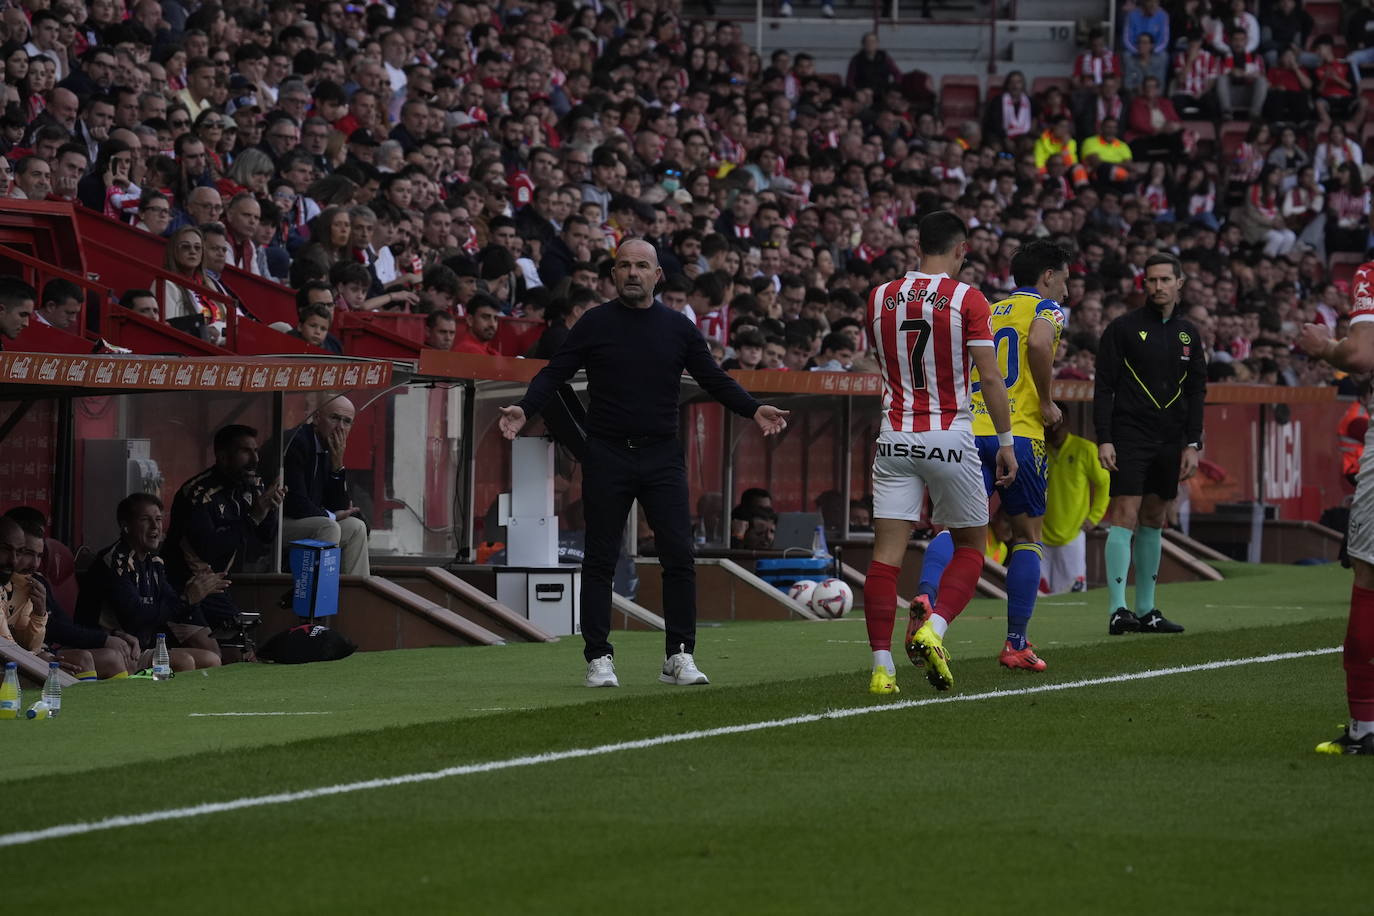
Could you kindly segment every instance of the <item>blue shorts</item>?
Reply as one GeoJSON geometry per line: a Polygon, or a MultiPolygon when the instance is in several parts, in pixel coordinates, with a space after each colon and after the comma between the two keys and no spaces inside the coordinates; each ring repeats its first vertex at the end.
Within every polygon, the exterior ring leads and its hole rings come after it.
{"type": "Polygon", "coordinates": [[[982,465],[986,492],[990,496],[995,490],[1000,494],[1003,511],[1009,515],[1023,515],[1043,518],[1046,508],[1047,472],[1046,449],[1044,441],[1020,436],[1014,437],[1014,451],[1018,464],[1017,475],[1009,489],[996,488],[996,457],[999,447],[996,435],[975,437],[982,465]]]}

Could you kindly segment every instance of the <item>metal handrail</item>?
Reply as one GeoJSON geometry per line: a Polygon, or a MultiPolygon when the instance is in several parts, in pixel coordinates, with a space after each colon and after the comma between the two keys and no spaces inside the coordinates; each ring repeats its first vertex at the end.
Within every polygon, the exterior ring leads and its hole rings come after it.
{"type": "MultiPolygon", "coordinates": [[[[154,292],[154,297],[157,301],[161,321],[165,323],[167,319],[162,297],[157,295],[154,282],[159,279],[190,289],[194,292],[220,304],[224,309],[226,320],[225,342],[219,345],[226,349],[236,350],[238,331],[238,300],[232,294],[209,288],[191,281],[184,276],[157,265],[146,264],[142,266],[153,274],[148,288],[154,292]]],[[[96,247],[112,255],[120,254],[115,249],[98,240],[86,239],[85,244],[96,247]]]]}
{"type": "MultiPolygon", "coordinates": [[[[42,260],[17,249],[7,244],[0,244],[0,256],[13,260],[31,269],[35,278],[41,280],[64,279],[81,287],[89,293],[94,293],[103,300],[113,292],[110,288],[88,277],[42,260]]],[[[83,337],[88,337],[87,316],[87,304],[83,299],[79,324],[83,337]]],[[[43,282],[37,282],[32,284],[41,296],[43,282]]]]}

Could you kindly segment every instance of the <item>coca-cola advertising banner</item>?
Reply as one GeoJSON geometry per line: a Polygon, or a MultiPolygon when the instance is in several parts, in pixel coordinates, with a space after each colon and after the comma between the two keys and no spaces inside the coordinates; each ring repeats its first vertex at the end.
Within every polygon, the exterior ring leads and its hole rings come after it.
{"type": "Polygon", "coordinates": [[[391,364],[378,361],[335,361],[280,358],[236,359],[171,358],[141,356],[63,355],[31,353],[0,353],[0,385],[45,385],[108,389],[168,390],[207,390],[256,392],[347,389],[382,386],[391,380],[391,364]]]}

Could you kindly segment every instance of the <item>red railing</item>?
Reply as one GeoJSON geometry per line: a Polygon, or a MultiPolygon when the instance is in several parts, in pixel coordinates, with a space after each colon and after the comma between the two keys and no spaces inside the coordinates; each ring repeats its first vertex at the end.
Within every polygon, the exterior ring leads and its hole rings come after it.
{"type": "MultiPolygon", "coordinates": [[[[99,272],[113,287],[136,288],[146,284],[140,280],[139,273],[148,265],[158,265],[164,262],[166,240],[84,208],[78,207],[73,210],[77,228],[87,244],[91,270],[99,272]]],[[[273,281],[233,267],[226,267],[222,277],[224,286],[238,296],[248,311],[265,324],[281,321],[295,326],[296,322],[294,294],[290,289],[273,281]]]]}

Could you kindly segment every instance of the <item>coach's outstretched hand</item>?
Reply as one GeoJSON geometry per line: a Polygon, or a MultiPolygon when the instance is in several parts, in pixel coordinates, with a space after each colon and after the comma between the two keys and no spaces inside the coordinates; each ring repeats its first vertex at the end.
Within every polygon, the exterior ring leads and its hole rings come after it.
{"type": "Polygon", "coordinates": [[[787,427],[786,418],[791,412],[769,405],[761,405],[756,411],[753,418],[765,436],[781,433],[787,427]]]}
{"type": "Polygon", "coordinates": [[[499,422],[500,430],[506,439],[514,440],[528,420],[522,407],[516,406],[499,407],[502,415],[499,422]]]}

